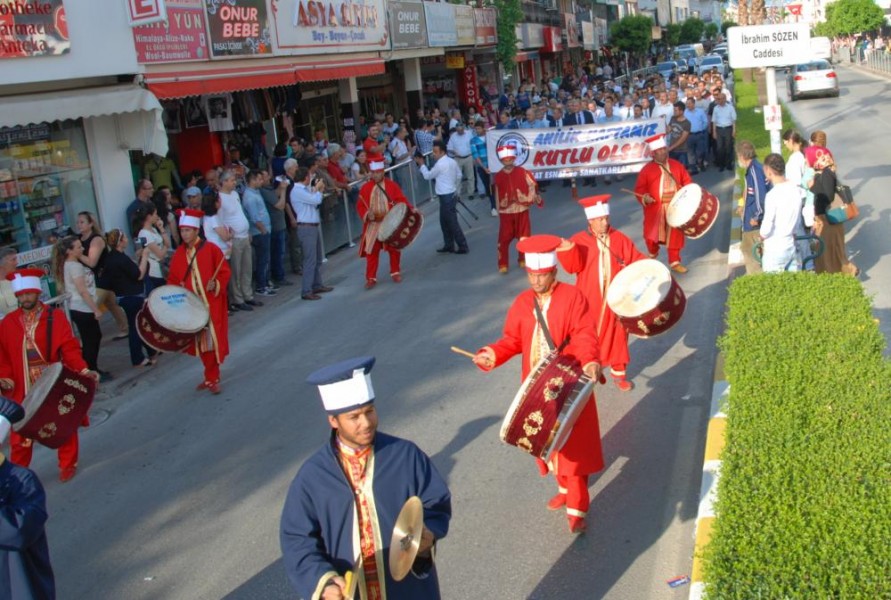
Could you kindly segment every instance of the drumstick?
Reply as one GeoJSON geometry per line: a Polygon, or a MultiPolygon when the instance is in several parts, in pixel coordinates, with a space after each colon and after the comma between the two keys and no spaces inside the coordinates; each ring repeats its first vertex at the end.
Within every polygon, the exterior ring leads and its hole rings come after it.
{"type": "Polygon", "coordinates": [[[213,280],[214,280],[218,273],[225,259],[219,263],[211,277],[208,281],[213,280]]]}
{"type": "Polygon", "coordinates": [[[642,197],[646,194],[641,194],[629,189],[625,188],[621,188],[620,192],[621,191],[626,192],[634,195],[638,197],[642,197]]]}
{"type": "Polygon", "coordinates": [[[468,351],[462,349],[455,346],[451,346],[450,349],[454,352],[472,359],[475,358],[476,355],[468,351]]]}

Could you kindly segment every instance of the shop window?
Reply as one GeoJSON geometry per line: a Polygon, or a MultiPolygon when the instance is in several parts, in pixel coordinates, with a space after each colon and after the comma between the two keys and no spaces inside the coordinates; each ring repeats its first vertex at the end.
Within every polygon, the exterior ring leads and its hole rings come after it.
{"type": "Polygon", "coordinates": [[[45,259],[53,243],[74,226],[78,212],[85,211],[96,213],[96,199],[82,121],[76,120],[0,129],[0,247],[14,247],[20,254],[19,262],[23,264],[45,259]]]}

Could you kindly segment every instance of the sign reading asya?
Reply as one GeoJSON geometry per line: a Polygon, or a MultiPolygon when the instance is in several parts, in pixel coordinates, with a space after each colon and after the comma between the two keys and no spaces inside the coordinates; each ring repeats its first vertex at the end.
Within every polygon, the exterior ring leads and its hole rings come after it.
{"type": "Polygon", "coordinates": [[[390,46],[387,24],[387,8],[383,0],[271,0],[274,35],[279,53],[292,55],[345,52],[376,51],[387,50],[390,46]]]}
{"type": "Polygon", "coordinates": [[[295,7],[294,24],[306,27],[337,27],[374,28],[378,26],[380,17],[377,6],[356,2],[333,2],[317,0],[299,0],[295,7]]]}

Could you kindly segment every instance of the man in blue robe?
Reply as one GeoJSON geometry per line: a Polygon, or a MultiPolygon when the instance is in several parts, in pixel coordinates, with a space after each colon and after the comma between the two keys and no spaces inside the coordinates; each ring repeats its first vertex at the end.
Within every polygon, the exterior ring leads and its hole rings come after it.
{"type": "Polygon", "coordinates": [[[373,390],[369,374],[375,360],[371,356],[341,362],[313,373],[306,381],[318,386],[332,431],[330,440],[302,465],[290,487],[283,510],[280,533],[284,565],[290,581],[301,597],[310,600],[338,600],[346,597],[348,572],[357,582],[356,600],[435,600],[440,598],[434,558],[435,542],[447,535],[451,511],[450,491],[428,456],[411,442],[378,432],[373,390]],[[400,581],[395,581],[390,574],[389,545],[395,522],[403,505],[412,496],[420,496],[424,509],[424,526],[418,554],[408,575],[400,581]]]}
{"type": "MultiPolygon", "coordinates": [[[[42,485],[34,472],[29,469],[10,462],[0,452],[0,598],[12,600],[55,600],[54,580],[44,526],[47,519],[46,498],[42,485]]],[[[0,446],[6,441],[11,425],[24,418],[24,410],[21,405],[0,396],[0,446]]]]}

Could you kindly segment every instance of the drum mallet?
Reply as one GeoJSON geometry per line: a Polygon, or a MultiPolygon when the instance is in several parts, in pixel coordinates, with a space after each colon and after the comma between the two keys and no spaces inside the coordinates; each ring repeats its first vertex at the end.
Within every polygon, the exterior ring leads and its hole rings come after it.
{"type": "Polygon", "coordinates": [[[455,346],[451,346],[450,349],[454,352],[461,355],[465,356],[471,359],[474,359],[476,355],[475,354],[457,347],[455,346]]]}

